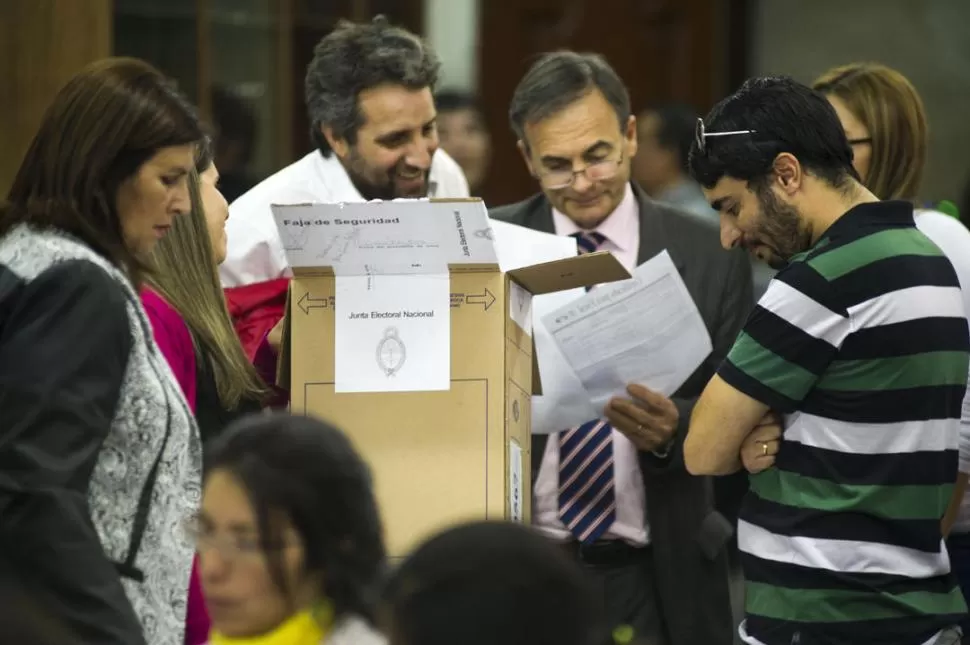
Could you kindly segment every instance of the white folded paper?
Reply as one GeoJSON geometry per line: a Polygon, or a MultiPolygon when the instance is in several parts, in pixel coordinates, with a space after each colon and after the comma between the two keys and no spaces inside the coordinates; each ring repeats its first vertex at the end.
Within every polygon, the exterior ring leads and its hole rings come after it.
{"type": "MultiPolygon", "coordinates": [[[[587,392],[593,407],[600,415],[611,397],[626,396],[627,384],[638,383],[667,396],[673,394],[712,351],[712,343],[702,318],[668,253],[664,251],[636,269],[632,279],[604,285],[542,317],[543,324],[571,370],[587,392]]],[[[589,420],[578,416],[571,420],[573,425],[589,420]]]]}

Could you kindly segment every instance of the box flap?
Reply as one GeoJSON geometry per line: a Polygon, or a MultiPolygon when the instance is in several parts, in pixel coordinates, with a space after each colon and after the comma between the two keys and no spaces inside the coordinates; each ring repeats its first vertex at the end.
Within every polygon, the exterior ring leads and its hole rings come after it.
{"type": "Polygon", "coordinates": [[[611,253],[604,251],[599,251],[578,256],[520,268],[508,272],[509,277],[533,294],[536,295],[628,279],[633,277],[611,253]]]}
{"type": "Polygon", "coordinates": [[[486,208],[481,200],[439,201],[411,199],[354,203],[272,205],[272,212],[282,240],[288,263],[294,270],[329,268],[337,275],[420,274],[447,272],[448,265],[480,265],[499,266],[486,208]]]}

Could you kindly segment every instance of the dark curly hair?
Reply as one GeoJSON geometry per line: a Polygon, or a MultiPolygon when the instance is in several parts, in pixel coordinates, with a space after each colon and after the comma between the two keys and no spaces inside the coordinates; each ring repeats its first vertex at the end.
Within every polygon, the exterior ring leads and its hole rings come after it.
{"type": "Polygon", "coordinates": [[[263,550],[277,587],[287,594],[281,554],[271,546],[280,542],[281,526],[273,518],[283,513],[300,536],[304,549],[304,566],[309,573],[318,574],[324,587],[319,593],[330,602],[336,617],[359,616],[372,622],[385,564],[382,528],[369,469],[345,435],[331,425],[317,419],[276,412],[246,417],[232,424],[207,446],[205,477],[216,471],[227,471],[242,484],[255,510],[263,550]]]}
{"type": "Polygon", "coordinates": [[[850,185],[850,180],[858,181],[859,177],[852,165],[852,151],[836,113],[823,95],[788,77],[756,77],[747,80],[735,93],[719,102],[704,119],[705,132],[712,133],[750,130],[754,133],[720,137],[707,137],[702,148],[694,140],[689,157],[689,167],[692,178],[706,188],[712,188],[725,176],[752,183],[753,188],[764,187],[769,183],[774,161],[780,153],[792,154],[806,170],[835,188],[845,191],[850,185]]]}
{"type": "Polygon", "coordinates": [[[311,138],[325,157],[333,151],[320,130],[323,125],[332,128],[335,135],[351,144],[356,143],[356,135],[363,122],[358,103],[359,94],[363,91],[384,84],[396,84],[412,90],[428,88],[433,91],[437,85],[440,67],[439,59],[429,45],[418,36],[402,28],[390,25],[383,16],[378,16],[368,23],[359,24],[343,21],[315,47],[313,60],[308,65],[305,81],[305,97],[311,128],[311,138]]]}

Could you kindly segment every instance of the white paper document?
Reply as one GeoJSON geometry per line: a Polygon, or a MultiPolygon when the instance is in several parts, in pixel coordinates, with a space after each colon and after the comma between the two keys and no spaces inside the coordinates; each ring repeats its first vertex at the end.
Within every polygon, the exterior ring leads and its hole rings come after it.
{"type": "Polygon", "coordinates": [[[392,202],[280,205],[271,206],[281,237],[288,262],[292,268],[315,267],[331,267],[336,275],[440,273],[450,264],[497,264],[496,253],[490,235],[487,211],[479,201],[430,202],[425,200],[396,200],[392,202]]]}
{"type": "Polygon", "coordinates": [[[416,391],[433,391],[448,390],[450,386],[450,277],[446,273],[425,275],[337,276],[335,284],[335,392],[416,391]]]}
{"type": "Polygon", "coordinates": [[[510,521],[522,523],[523,519],[523,487],[522,450],[519,444],[514,438],[509,441],[509,486],[510,508],[510,521]]]}
{"type": "Polygon", "coordinates": [[[601,286],[541,318],[568,366],[587,393],[594,413],[559,426],[558,430],[587,421],[600,415],[611,397],[626,396],[626,385],[637,382],[668,397],[677,390],[712,351],[712,343],[703,321],[668,253],[664,251],[636,269],[632,279],[601,286]]]}

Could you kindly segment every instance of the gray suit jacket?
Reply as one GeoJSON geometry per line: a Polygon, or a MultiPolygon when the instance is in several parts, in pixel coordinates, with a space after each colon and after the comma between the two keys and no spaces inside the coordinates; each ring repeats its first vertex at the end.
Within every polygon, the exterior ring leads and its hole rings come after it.
{"type": "MultiPolygon", "coordinates": [[[[640,243],[638,265],[666,249],[697,306],[712,339],[713,352],[672,397],[681,415],[674,444],[664,460],[646,451],[639,455],[645,484],[648,519],[655,563],[657,593],[672,645],[729,645],[734,641],[725,545],[731,535],[731,525],[714,509],[711,478],[689,476],[683,462],[683,442],[695,401],[729,350],[753,306],[750,262],[741,250],[726,252],[720,246],[718,231],[714,225],[670,206],[651,201],[634,183],[640,216],[640,243]]],[[[545,232],[555,233],[550,203],[540,194],[519,203],[489,210],[493,218],[545,232]]],[[[534,482],[548,438],[536,434],[532,447],[532,470],[534,482]]]]}

